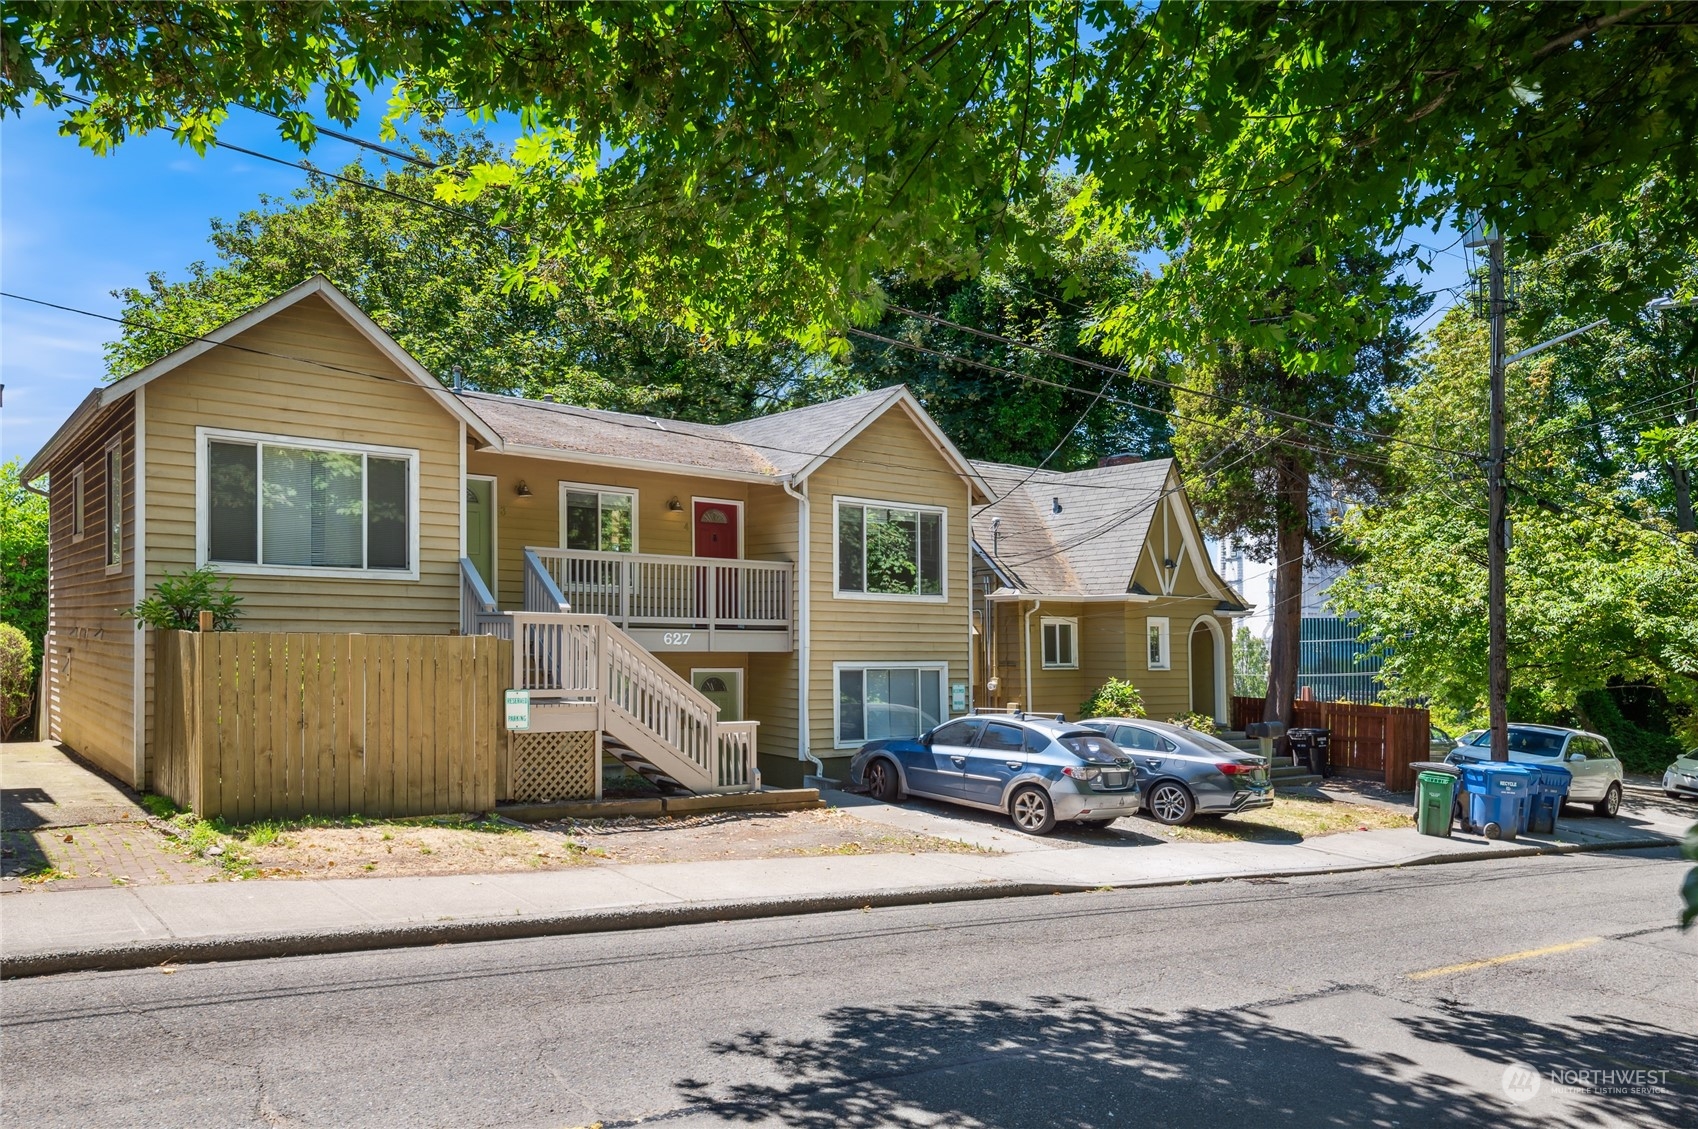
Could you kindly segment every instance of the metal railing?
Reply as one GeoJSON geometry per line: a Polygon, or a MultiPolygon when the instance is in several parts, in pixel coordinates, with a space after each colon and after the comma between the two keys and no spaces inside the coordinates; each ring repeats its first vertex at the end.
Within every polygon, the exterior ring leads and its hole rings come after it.
{"type": "MultiPolygon", "coordinates": [[[[611,553],[536,547],[526,549],[528,578],[533,569],[549,576],[557,593],[576,613],[604,615],[621,627],[784,630],[791,628],[793,568],[789,563],[624,553],[611,553]]],[[[526,610],[553,610],[532,604],[532,586],[527,578],[526,610]]],[[[548,599],[550,595],[539,590],[537,599],[548,599]]]]}

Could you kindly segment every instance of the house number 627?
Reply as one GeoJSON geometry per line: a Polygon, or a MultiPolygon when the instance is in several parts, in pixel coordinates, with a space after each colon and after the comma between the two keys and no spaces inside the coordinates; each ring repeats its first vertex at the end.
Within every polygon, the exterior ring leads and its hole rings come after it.
{"type": "Polygon", "coordinates": [[[663,646],[686,646],[690,642],[691,632],[667,632],[662,635],[663,646]]]}

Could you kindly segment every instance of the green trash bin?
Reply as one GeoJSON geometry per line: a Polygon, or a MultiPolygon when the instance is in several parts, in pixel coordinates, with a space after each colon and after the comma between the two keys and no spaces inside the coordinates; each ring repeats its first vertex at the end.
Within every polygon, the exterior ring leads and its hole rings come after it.
{"type": "Polygon", "coordinates": [[[1416,795],[1416,826],[1419,834],[1443,837],[1450,837],[1455,797],[1456,776],[1431,770],[1418,773],[1416,795]]]}

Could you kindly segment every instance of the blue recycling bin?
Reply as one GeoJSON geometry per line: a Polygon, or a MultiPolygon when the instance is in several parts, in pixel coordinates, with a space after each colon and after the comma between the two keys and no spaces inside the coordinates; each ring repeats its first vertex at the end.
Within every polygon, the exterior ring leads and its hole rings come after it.
{"type": "Polygon", "coordinates": [[[1524,830],[1530,833],[1551,834],[1556,831],[1559,813],[1564,799],[1571,789],[1572,773],[1560,765],[1523,766],[1536,775],[1537,781],[1536,790],[1529,807],[1528,823],[1524,830]]]}
{"type": "Polygon", "coordinates": [[[1522,765],[1486,761],[1461,764],[1460,788],[1467,828],[1490,839],[1515,839],[1527,825],[1530,804],[1538,784],[1537,772],[1522,765]]]}

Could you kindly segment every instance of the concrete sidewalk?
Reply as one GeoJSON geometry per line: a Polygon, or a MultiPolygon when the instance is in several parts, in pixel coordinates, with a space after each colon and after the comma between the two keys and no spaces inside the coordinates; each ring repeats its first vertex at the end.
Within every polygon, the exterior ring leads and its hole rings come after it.
{"type": "MultiPolygon", "coordinates": [[[[1422,837],[1411,828],[1338,834],[1292,843],[1154,843],[1136,836],[1105,845],[1074,845],[994,854],[904,854],[600,866],[548,873],[400,878],[237,882],[11,894],[0,897],[0,976],[28,976],[76,970],[143,967],[171,961],[226,960],[626,929],[881,906],[1362,870],[1510,856],[1665,846],[1678,840],[1692,816],[1673,807],[1643,803],[1617,820],[1568,818],[1557,836],[1525,836],[1514,842],[1491,842],[1472,836],[1422,837]]],[[[933,825],[946,816],[890,808],[865,811],[868,819],[933,825]]],[[[986,827],[985,836],[1000,840],[1007,833],[986,827]]]]}

